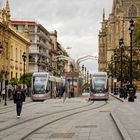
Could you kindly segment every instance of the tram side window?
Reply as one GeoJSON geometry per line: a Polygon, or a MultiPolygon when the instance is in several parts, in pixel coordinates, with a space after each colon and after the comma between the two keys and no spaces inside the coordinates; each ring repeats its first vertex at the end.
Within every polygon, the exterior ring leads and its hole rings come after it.
{"type": "Polygon", "coordinates": [[[50,90],[50,82],[49,80],[46,88],[46,92],[49,92],[50,90]]]}

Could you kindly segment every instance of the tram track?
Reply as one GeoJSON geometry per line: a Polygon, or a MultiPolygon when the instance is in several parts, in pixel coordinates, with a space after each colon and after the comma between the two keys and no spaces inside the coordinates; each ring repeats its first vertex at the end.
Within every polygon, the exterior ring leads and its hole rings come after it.
{"type": "Polygon", "coordinates": [[[54,119],[50,121],[45,123],[31,131],[21,138],[21,140],[25,140],[31,136],[32,134],[41,129],[44,127],[45,127],[52,124],[56,122],[64,119],[70,117],[74,115],[88,111],[94,110],[102,107],[106,105],[107,103],[107,101],[104,102],[106,103],[99,105],[101,106],[93,107],[95,108],[86,109],[82,110],[67,114],[68,115],[63,115],[60,117],[54,119]]]}
{"type": "MultiPolygon", "coordinates": [[[[93,102],[86,105],[75,108],[73,108],[61,111],[55,112],[49,114],[45,114],[37,117],[26,120],[12,125],[10,125],[6,127],[0,129],[0,139],[2,139],[8,136],[9,138],[9,140],[13,138],[11,137],[17,136],[16,139],[25,139],[27,135],[29,135],[30,132],[33,133],[31,127],[31,130],[29,130],[29,128],[24,128],[24,130],[28,129],[28,131],[29,132],[24,133],[26,132],[21,133],[21,134],[18,138],[18,134],[16,134],[15,134],[16,132],[16,131],[15,131],[11,134],[8,134],[9,132],[12,133],[10,132],[14,130],[18,130],[17,131],[17,133],[20,131],[23,131],[23,127],[27,125],[29,126],[27,127],[32,126],[33,123],[35,126],[33,130],[33,132],[36,128],[37,130],[46,125],[51,124],[55,122],[63,119],[64,118],[80,113],[84,111],[84,112],[86,111],[90,111],[90,110],[99,108],[105,105],[106,104],[108,103],[106,102],[103,104],[99,105],[94,103],[97,106],[95,107],[93,107],[89,109],[87,109],[87,107],[91,107],[92,103],[93,105],[93,102]],[[47,121],[46,116],[47,118],[49,117],[54,120],[51,121],[46,123],[43,123],[47,121]],[[44,124],[42,124],[38,123],[40,122],[44,124]],[[2,135],[4,134],[5,136],[2,135]],[[79,110],[80,108],[80,112],[79,110]],[[59,117],[60,116],[62,117],[59,117]],[[26,135],[23,135],[24,134],[26,135]]],[[[8,138],[6,139],[8,140],[8,138]]]]}
{"type": "Polygon", "coordinates": [[[20,127],[20,125],[24,125],[25,124],[33,122],[31,123],[35,122],[33,121],[37,122],[43,119],[44,120],[46,120],[41,122],[43,122],[43,124],[36,125],[38,126],[33,128],[35,129],[33,129],[29,130],[29,127],[28,129],[29,131],[24,134],[26,135],[18,136],[21,138],[17,138],[21,140],[26,140],[28,138],[34,133],[42,128],[46,126],[48,126],[56,122],[64,119],[75,115],[80,113],[96,109],[100,108],[106,105],[108,103],[106,102],[103,104],[95,106],[96,107],[92,107],[88,109],[86,108],[85,110],[85,107],[89,107],[94,103],[96,105],[96,102],[92,102],[87,105],[82,106],[74,108],[62,110],[63,111],[58,111],[50,113],[48,113],[32,118],[31,118],[27,120],[25,120],[21,122],[16,123],[0,129],[0,134],[7,131],[7,130],[14,129],[16,128],[14,127],[20,127]],[[47,120],[44,119],[47,117],[51,117],[52,115],[52,120],[45,122],[47,120]],[[60,114],[59,116],[61,117],[56,117],[59,113],[60,114]],[[79,110],[76,110],[77,108],[79,110]],[[75,109],[75,112],[72,111],[74,111],[75,109]],[[56,115],[55,117],[53,116],[56,115]],[[67,111],[67,115],[66,113],[67,111]]]}
{"type": "Polygon", "coordinates": [[[56,114],[65,112],[78,109],[83,108],[89,106],[93,104],[93,102],[92,102],[87,105],[82,106],[74,108],[62,110],[63,111],[57,111],[50,113],[46,113],[42,115],[37,116],[23,121],[15,123],[11,125],[1,128],[0,129],[0,133],[14,127],[22,124],[27,123],[31,121],[33,121],[44,117],[56,114]]]}
{"type": "MultiPolygon", "coordinates": [[[[15,111],[15,105],[13,105],[3,108],[0,109],[0,114],[3,114],[15,111]]],[[[24,102],[24,107],[22,108],[26,108],[31,106],[37,103],[27,102],[25,104],[24,102]]]]}

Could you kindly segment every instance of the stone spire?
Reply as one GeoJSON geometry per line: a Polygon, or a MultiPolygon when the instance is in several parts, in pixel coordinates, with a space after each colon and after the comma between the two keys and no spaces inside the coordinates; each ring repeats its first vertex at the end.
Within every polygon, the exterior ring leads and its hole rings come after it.
{"type": "Polygon", "coordinates": [[[103,7],[103,22],[105,19],[105,9],[103,7]]]}
{"type": "Polygon", "coordinates": [[[9,1],[7,0],[6,4],[6,8],[5,8],[7,15],[7,19],[10,20],[10,10],[9,1]]]}

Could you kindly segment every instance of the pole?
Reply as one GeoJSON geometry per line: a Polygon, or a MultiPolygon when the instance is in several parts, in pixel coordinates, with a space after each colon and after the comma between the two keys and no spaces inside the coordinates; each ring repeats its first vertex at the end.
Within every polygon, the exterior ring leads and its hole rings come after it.
{"type": "Polygon", "coordinates": [[[121,55],[121,77],[120,90],[120,97],[121,99],[124,95],[123,94],[122,81],[122,77],[123,79],[122,74],[122,50],[124,43],[123,44],[123,39],[122,37],[119,41],[119,45],[120,49],[121,53],[120,51],[121,55]]]}
{"type": "Polygon", "coordinates": [[[25,86],[25,60],[24,62],[24,72],[23,85],[23,89],[25,86]]]}
{"type": "Polygon", "coordinates": [[[8,80],[5,80],[5,101],[4,106],[7,106],[7,101],[6,103],[7,99],[7,90],[8,80]]]}
{"type": "Polygon", "coordinates": [[[115,68],[114,74],[114,78],[115,76],[114,81],[114,95],[116,95],[117,94],[116,89],[116,84],[117,80],[116,75],[116,61],[117,55],[115,50],[114,57],[114,61],[115,65],[114,63],[115,67],[114,70],[115,68]]]}
{"type": "Polygon", "coordinates": [[[115,74],[114,87],[114,94],[116,95],[117,94],[116,91],[116,59],[115,61],[115,74]]]}
{"type": "Polygon", "coordinates": [[[25,51],[22,56],[24,64],[23,69],[23,88],[25,88],[25,62],[27,57],[25,51]]]}
{"type": "Polygon", "coordinates": [[[129,92],[129,96],[128,101],[134,102],[134,93],[135,95],[134,91],[135,93],[133,86],[132,79],[133,81],[132,68],[132,53],[133,39],[132,41],[133,37],[134,26],[134,22],[132,18],[130,21],[130,25],[129,29],[130,33],[130,81],[129,79],[130,83],[129,92]]]}
{"type": "Polygon", "coordinates": [[[130,33],[130,85],[132,88],[132,30],[130,33]]]}

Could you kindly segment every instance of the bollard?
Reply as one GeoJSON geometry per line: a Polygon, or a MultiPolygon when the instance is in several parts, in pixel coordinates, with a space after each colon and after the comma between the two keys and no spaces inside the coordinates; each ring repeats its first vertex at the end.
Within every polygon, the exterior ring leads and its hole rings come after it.
{"type": "Polygon", "coordinates": [[[134,88],[133,87],[129,87],[129,94],[128,101],[130,102],[134,102],[135,94],[134,96],[135,92],[134,94],[134,88]]]}

